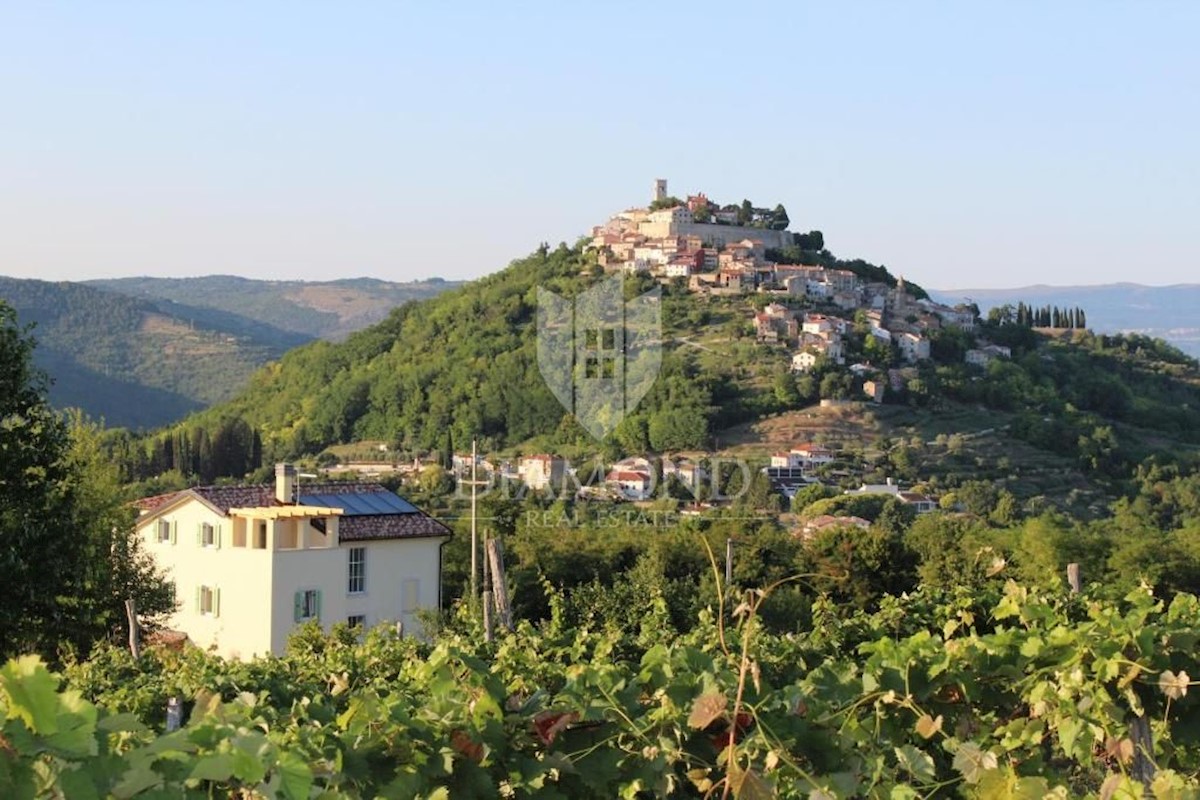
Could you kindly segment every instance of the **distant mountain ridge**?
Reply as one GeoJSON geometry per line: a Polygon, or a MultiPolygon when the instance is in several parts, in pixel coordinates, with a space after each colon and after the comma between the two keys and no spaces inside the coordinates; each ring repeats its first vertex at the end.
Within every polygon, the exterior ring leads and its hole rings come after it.
{"type": "Polygon", "coordinates": [[[232,314],[310,339],[338,340],[384,319],[393,308],[407,301],[425,299],[460,284],[438,278],[400,283],[371,278],[350,278],[322,282],[259,280],[227,275],[185,278],[135,277],[84,281],[88,285],[136,297],[170,302],[232,314]]]}
{"type": "Polygon", "coordinates": [[[1007,289],[959,289],[931,290],[931,295],[941,302],[960,302],[967,298],[976,302],[985,315],[990,308],[1022,301],[1032,305],[1081,306],[1086,311],[1089,328],[1104,333],[1135,332],[1162,338],[1192,356],[1200,358],[1200,284],[1179,284],[1167,286],[1150,286],[1133,283],[1072,286],[1037,285],[1007,289]]]}
{"type": "Polygon", "coordinates": [[[0,276],[0,299],[15,308],[22,323],[34,323],[35,362],[54,379],[49,398],[56,407],[78,407],[113,426],[147,428],[160,426],[237,395],[257,369],[296,347],[319,338],[338,339],[378,321],[406,300],[426,298],[458,284],[437,279],[401,284],[371,279],[352,279],[323,283],[260,281],[229,276],[181,279],[134,278],[78,283],[14,279],[0,276]]]}

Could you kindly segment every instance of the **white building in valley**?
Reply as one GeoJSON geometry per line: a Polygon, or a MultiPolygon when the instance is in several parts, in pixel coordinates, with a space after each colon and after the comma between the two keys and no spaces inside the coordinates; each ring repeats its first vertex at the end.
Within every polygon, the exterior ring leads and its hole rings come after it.
{"type": "Polygon", "coordinates": [[[275,485],[198,487],[139,501],[142,514],[135,526],[147,549],[175,587],[177,607],[167,626],[182,632],[200,647],[211,648],[224,657],[245,659],[269,653],[282,654],[289,634],[300,624],[315,619],[327,630],[336,622],[367,626],[383,622],[402,622],[406,632],[420,633],[416,612],[440,605],[441,549],[451,531],[381,485],[370,483],[299,483],[294,466],[277,465],[275,485]]]}

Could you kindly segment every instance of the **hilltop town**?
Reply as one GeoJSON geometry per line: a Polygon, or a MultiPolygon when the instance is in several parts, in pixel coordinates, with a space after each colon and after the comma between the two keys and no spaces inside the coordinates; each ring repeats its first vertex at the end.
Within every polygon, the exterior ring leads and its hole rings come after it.
{"type": "MultiPolygon", "coordinates": [[[[591,230],[591,245],[606,271],[649,276],[665,284],[686,285],[688,291],[707,296],[759,296],[769,300],[753,317],[757,341],[793,349],[793,371],[809,372],[823,360],[845,366],[849,349],[847,339],[857,334],[863,352],[875,358],[850,368],[862,379],[867,397],[880,403],[887,385],[880,373],[893,362],[892,350],[908,365],[931,358],[929,332],[947,326],[974,332],[980,311],[973,305],[947,306],[910,293],[902,277],[894,283],[865,279],[854,271],[807,263],[825,245],[819,232],[800,234],[787,231],[789,220],[785,207],[755,208],[748,200],[739,205],[719,205],[701,192],[681,200],[668,194],[666,179],[655,180],[651,204],[622,211],[591,230]]],[[[963,361],[978,366],[1012,355],[1008,348],[984,342],[964,352],[963,361]]],[[[906,375],[892,370],[886,379],[897,388],[906,375]]]]}

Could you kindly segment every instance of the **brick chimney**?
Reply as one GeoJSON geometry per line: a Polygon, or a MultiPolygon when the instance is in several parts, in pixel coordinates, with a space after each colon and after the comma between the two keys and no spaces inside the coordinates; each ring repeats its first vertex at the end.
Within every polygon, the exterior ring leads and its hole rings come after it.
{"type": "Polygon", "coordinates": [[[292,504],[296,502],[297,471],[293,464],[281,463],[275,466],[275,498],[279,503],[292,504]]]}

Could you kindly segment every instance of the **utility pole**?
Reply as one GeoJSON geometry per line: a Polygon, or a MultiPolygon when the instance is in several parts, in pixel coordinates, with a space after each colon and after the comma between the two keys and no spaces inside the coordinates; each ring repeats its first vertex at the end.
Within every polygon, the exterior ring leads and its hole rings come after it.
{"type": "Polygon", "coordinates": [[[476,441],[473,437],[472,441],[471,462],[471,576],[470,581],[472,598],[476,597],[478,592],[477,581],[477,483],[476,470],[477,464],[476,441]]]}
{"type": "Polygon", "coordinates": [[[488,483],[477,479],[477,464],[478,458],[476,440],[473,439],[471,453],[471,477],[469,481],[459,481],[471,485],[471,538],[470,549],[471,553],[470,562],[470,594],[472,601],[479,596],[479,545],[477,529],[477,487],[482,483],[488,483]]]}

